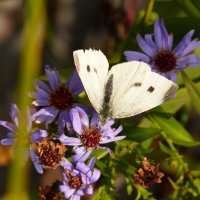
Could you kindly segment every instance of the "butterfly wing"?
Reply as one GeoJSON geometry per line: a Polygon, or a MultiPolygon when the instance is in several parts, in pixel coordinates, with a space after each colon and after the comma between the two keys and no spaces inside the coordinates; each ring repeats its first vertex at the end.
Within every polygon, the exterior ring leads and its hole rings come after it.
{"type": "Polygon", "coordinates": [[[99,112],[100,112],[103,100],[104,86],[106,82],[108,71],[109,65],[107,59],[104,54],[100,51],[90,49],[88,50],[78,50],[73,52],[74,60],[77,71],[80,77],[86,92],[92,104],[98,113],[99,112]]]}
{"type": "Polygon", "coordinates": [[[123,118],[132,116],[140,113],[150,109],[159,105],[165,101],[173,97],[178,88],[176,84],[162,76],[156,73],[152,72],[150,67],[146,64],[142,62],[136,61],[127,62],[113,66],[109,72],[107,82],[109,82],[109,78],[112,77],[112,91],[110,95],[109,102],[108,102],[110,110],[110,117],[117,118],[123,118]]]}

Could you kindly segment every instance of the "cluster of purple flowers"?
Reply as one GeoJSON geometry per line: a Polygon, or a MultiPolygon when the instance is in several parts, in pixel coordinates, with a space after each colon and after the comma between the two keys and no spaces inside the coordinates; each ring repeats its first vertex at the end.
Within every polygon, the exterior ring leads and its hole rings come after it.
{"type": "Polygon", "coordinates": [[[15,145],[19,140],[27,146],[26,160],[29,154],[38,173],[42,174],[44,169],[55,168],[59,166],[63,166],[63,182],[60,186],[60,191],[63,192],[66,198],[77,200],[86,193],[91,195],[93,192],[93,188],[92,183],[96,182],[100,176],[100,171],[94,168],[95,161],[95,157],[91,158],[88,164],[85,163],[91,154],[93,149],[100,148],[108,150],[111,154],[112,150],[101,145],[123,139],[126,136],[117,136],[122,130],[122,126],[116,129],[111,127],[114,123],[114,120],[109,120],[106,124],[102,125],[97,114],[94,110],[85,107],[77,102],[76,98],[83,90],[82,84],[78,76],[77,72],[74,72],[67,82],[63,84],[57,71],[46,65],[45,70],[48,79],[49,85],[41,80],[35,80],[34,85],[36,92],[30,92],[29,96],[33,99],[32,103],[34,107],[31,114],[29,109],[27,109],[27,119],[28,123],[27,130],[27,135],[24,137],[19,137],[18,130],[20,126],[19,117],[19,110],[16,104],[12,104],[11,107],[10,116],[13,122],[0,121],[0,125],[1,125],[8,129],[7,137],[1,140],[1,144],[6,145],[15,145]],[[65,158],[66,146],[73,146],[72,164],[65,158]],[[57,127],[54,131],[58,133],[58,134],[51,133],[50,126],[57,127]],[[44,130],[39,128],[39,124],[44,124],[44,130]],[[31,126],[34,122],[34,127],[31,126]]]}
{"type": "MultiPolygon", "coordinates": [[[[22,142],[27,148],[25,159],[26,161],[29,154],[38,173],[42,174],[44,169],[55,168],[59,166],[63,167],[63,182],[59,185],[60,192],[64,193],[65,198],[76,200],[80,199],[85,193],[89,194],[93,194],[93,184],[100,178],[100,171],[94,167],[96,157],[90,158],[94,149],[105,149],[111,154],[112,150],[104,145],[104,144],[124,139],[126,136],[117,136],[122,130],[122,125],[117,128],[113,128],[114,120],[110,119],[104,124],[102,124],[98,115],[95,111],[84,106],[77,101],[77,97],[84,89],[76,70],[66,83],[62,83],[61,79],[57,71],[46,65],[45,72],[49,83],[39,80],[34,81],[35,92],[30,92],[29,96],[33,99],[32,103],[34,110],[27,109],[27,135],[23,138],[17,133],[20,127],[19,116],[19,108],[14,104],[11,105],[10,116],[13,122],[0,121],[0,125],[8,129],[7,137],[1,140],[1,144],[6,145],[14,145],[18,142],[22,142]],[[71,155],[72,163],[64,156],[68,146],[73,146],[73,155],[71,155]],[[42,127],[40,124],[44,125],[42,129],[37,127],[42,127]]],[[[168,34],[163,21],[160,17],[155,23],[154,30],[154,34],[145,34],[144,40],[138,33],[137,38],[138,44],[145,54],[133,51],[125,51],[126,60],[138,60],[146,62],[151,66],[153,70],[174,81],[176,80],[176,71],[184,69],[187,65],[194,66],[200,66],[200,60],[195,54],[191,53],[195,48],[200,46],[200,42],[195,39],[193,41],[191,38],[194,32],[193,30],[188,33],[177,46],[176,48],[172,49],[173,43],[173,34],[168,34]],[[153,41],[153,35],[155,40],[153,41]]]]}

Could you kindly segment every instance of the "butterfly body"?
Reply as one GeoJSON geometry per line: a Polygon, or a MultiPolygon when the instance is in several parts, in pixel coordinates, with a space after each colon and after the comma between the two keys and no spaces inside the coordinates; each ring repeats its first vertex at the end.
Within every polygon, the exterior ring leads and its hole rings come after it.
{"type": "Polygon", "coordinates": [[[115,65],[109,70],[109,64],[104,54],[100,51],[93,50],[78,50],[73,53],[76,67],[83,84],[86,92],[90,100],[96,111],[100,114],[101,120],[105,122],[108,118],[126,118],[140,113],[159,105],[165,101],[173,97],[178,88],[176,84],[157,73],[151,72],[151,68],[143,62],[136,61],[126,62],[115,65]]]}

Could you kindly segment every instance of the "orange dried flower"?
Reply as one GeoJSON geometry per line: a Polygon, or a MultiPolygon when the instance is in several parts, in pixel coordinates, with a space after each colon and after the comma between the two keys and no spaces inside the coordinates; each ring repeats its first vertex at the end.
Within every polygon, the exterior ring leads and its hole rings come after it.
{"type": "Polygon", "coordinates": [[[142,161],[142,165],[133,175],[134,180],[136,184],[139,184],[145,188],[147,188],[156,183],[161,183],[161,179],[164,175],[164,173],[160,172],[159,171],[159,165],[161,164],[157,164],[156,166],[151,165],[145,156],[142,161]]]}

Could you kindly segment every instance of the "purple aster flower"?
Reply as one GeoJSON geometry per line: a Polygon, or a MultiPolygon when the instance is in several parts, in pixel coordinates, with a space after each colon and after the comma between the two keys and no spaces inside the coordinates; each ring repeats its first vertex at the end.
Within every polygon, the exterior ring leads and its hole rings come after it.
{"type": "Polygon", "coordinates": [[[95,148],[100,148],[108,150],[111,154],[111,150],[109,148],[100,146],[103,144],[112,142],[124,139],[126,137],[124,136],[117,136],[122,130],[122,126],[120,126],[116,129],[111,127],[114,123],[114,120],[108,120],[106,124],[102,125],[100,121],[98,114],[94,114],[90,123],[89,120],[88,116],[86,113],[82,113],[81,117],[76,109],[72,109],[70,113],[70,118],[71,116],[74,131],[76,132],[78,137],[70,137],[66,136],[63,134],[59,137],[60,141],[64,143],[65,145],[74,146],[82,146],[86,148],[78,149],[77,152],[80,152],[74,157],[78,158],[74,160],[76,160],[85,156],[85,153],[89,155],[88,151],[92,151],[95,148]],[[83,155],[81,155],[80,151],[82,151],[83,155]]]}
{"type": "Polygon", "coordinates": [[[57,71],[47,66],[45,68],[45,72],[47,76],[48,80],[50,86],[40,80],[35,80],[34,84],[36,91],[31,93],[30,92],[30,96],[36,99],[31,103],[40,109],[32,115],[33,119],[36,123],[40,123],[44,122],[47,129],[48,125],[58,119],[58,131],[60,134],[63,133],[65,127],[67,127],[68,131],[71,131],[72,128],[69,113],[72,108],[75,108],[78,112],[82,112],[81,108],[85,109],[82,104],[76,103],[76,97],[83,91],[83,87],[76,70],[72,75],[67,82],[63,84],[59,75],[57,71]]]}
{"type": "Polygon", "coordinates": [[[29,110],[28,108],[27,115],[27,135],[23,137],[22,135],[18,136],[17,132],[20,127],[19,116],[19,111],[18,107],[14,104],[12,104],[11,107],[10,112],[10,116],[12,120],[12,122],[4,121],[0,121],[0,125],[3,126],[8,129],[7,137],[6,138],[1,140],[0,143],[3,145],[15,145],[16,142],[20,143],[27,146],[27,150],[25,156],[25,161],[27,160],[29,152],[31,157],[31,158],[38,173],[42,173],[43,171],[42,166],[38,160],[33,148],[34,145],[41,141],[48,136],[48,133],[44,130],[39,129],[35,131],[32,131],[32,122],[31,115],[29,110]]]}
{"type": "Polygon", "coordinates": [[[175,82],[176,80],[176,71],[182,70],[188,66],[192,67],[195,66],[200,66],[200,60],[195,53],[191,53],[194,49],[200,46],[200,42],[196,39],[191,39],[194,33],[194,30],[192,30],[186,34],[176,47],[172,49],[173,45],[173,34],[168,34],[164,22],[162,18],[158,18],[155,23],[154,28],[154,34],[145,34],[143,39],[139,33],[136,38],[139,46],[145,53],[141,53],[134,51],[125,51],[124,54],[128,61],[134,60],[143,61],[147,63],[151,66],[152,70],[158,73],[175,82]],[[152,37],[152,36],[154,36],[154,41],[152,37]]]}
{"type": "Polygon", "coordinates": [[[93,188],[92,184],[96,182],[99,179],[100,175],[100,171],[97,169],[93,168],[96,159],[94,156],[89,162],[87,165],[83,162],[80,162],[80,161],[73,165],[73,164],[66,160],[66,161],[61,164],[64,168],[63,179],[62,185],[60,185],[60,191],[64,193],[65,197],[70,200],[78,200],[86,193],[90,195],[93,194],[93,188]]]}

